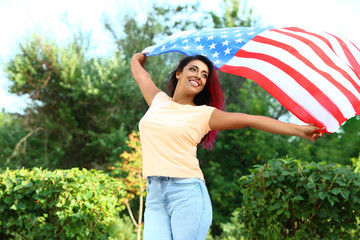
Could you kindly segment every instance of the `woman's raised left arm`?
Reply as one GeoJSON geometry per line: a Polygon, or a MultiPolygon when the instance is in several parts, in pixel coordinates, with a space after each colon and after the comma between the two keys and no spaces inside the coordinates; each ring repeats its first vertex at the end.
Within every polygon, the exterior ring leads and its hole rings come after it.
{"type": "Polygon", "coordinates": [[[282,122],[275,119],[263,116],[256,115],[252,115],[241,113],[234,113],[226,112],[216,109],[215,109],[211,115],[209,124],[211,130],[219,130],[240,129],[249,127],[257,129],[263,131],[275,134],[299,136],[312,141],[315,141],[322,136],[323,129],[313,125],[301,125],[282,122]]]}

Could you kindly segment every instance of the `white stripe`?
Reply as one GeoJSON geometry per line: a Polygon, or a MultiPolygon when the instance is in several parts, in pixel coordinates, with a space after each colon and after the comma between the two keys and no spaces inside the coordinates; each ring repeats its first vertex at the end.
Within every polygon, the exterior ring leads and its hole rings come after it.
{"type": "Polygon", "coordinates": [[[315,37],[305,33],[297,32],[289,31],[291,30],[279,29],[282,31],[292,33],[299,36],[306,38],[315,44],[324,51],[324,52],[338,67],[342,69],[349,74],[352,79],[357,79],[359,80],[358,76],[355,75],[352,69],[337,56],[323,41],[315,37]]]}
{"type": "Polygon", "coordinates": [[[348,65],[351,66],[351,65],[346,56],[344,52],[342,47],[337,39],[333,36],[332,35],[325,32],[318,32],[315,34],[318,34],[327,39],[330,43],[336,55],[348,65]]]}
{"type": "MultiPolygon", "coordinates": [[[[347,45],[352,54],[359,65],[360,65],[360,51],[358,50],[360,47],[360,46],[356,46],[355,48],[354,44],[350,43],[349,41],[345,41],[345,42],[347,45]]],[[[359,72],[358,74],[360,74],[359,72]]],[[[360,83],[359,84],[360,86],[360,83]]]]}
{"type": "MultiPolygon", "coordinates": [[[[359,99],[360,99],[360,94],[357,90],[340,72],[326,64],[308,45],[297,39],[290,36],[284,35],[280,33],[272,31],[268,31],[268,32],[262,36],[266,37],[289,45],[295,48],[298,52],[312,63],[316,68],[329,74],[333,77],[335,81],[336,81],[347,89],[359,99]]],[[[332,58],[336,65],[336,61],[342,66],[337,66],[345,71],[348,70],[347,72],[351,73],[350,77],[356,81],[357,77],[347,64],[344,64],[336,55],[332,50],[328,51],[332,58]]],[[[321,49],[325,50],[330,48],[326,45],[321,49]]],[[[317,78],[309,80],[317,80],[317,78]]]]}
{"type": "MultiPolygon", "coordinates": [[[[360,46],[356,46],[356,47],[354,46],[355,44],[344,38],[340,36],[336,36],[339,38],[344,42],[349,49],[351,53],[359,65],[360,65],[360,49],[359,51],[360,46]]],[[[360,85],[360,82],[357,83],[360,85]]],[[[360,74],[359,71],[358,74],[360,74]]]]}
{"type": "MultiPolygon", "coordinates": [[[[339,57],[339,58],[346,62],[347,65],[354,70],[351,64],[345,54],[342,47],[337,39],[332,35],[324,32],[321,32],[317,34],[319,34],[329,40],[331,44],[334,49],[335,55],[336,53],[339,57]]],[[[345,45],[349,48],[350,52],[357,62],[360,64],[360,51],[354,47],[352,43],[345,39],[340,38],[342,37],[336,36],[341,40],[342,40],[345,45]]],[[[360,88],[360,73],[358,73],[359,75],[354,74],[352,70],[349,75],[360,88]]]]}
{"type": "MultiPolygon", "coordinates": [[[[316,86],[339,108],[343,115],[347,118],[353,117],[355,115],[355,111],[348,98],[336,87],[324,77],[320,74],[305,64],[300,60],[295,57],[287,51],[281,48],[267,44],[260,43],[252,41],[244,45],[242,49],[249,52],[253,52],[260,53],[273,56],[293,68],[301,74],[316,86]]],[[[305,59],[311,59],[311,62],[316,62],[325,66],[328,66],[323,63],[319,57],[311,51],[307,51],[310,53],[306,55],[305,59]]],[[[292,46],[297,45],[295,48],[303,44],[303,43],[295,39],[295,44],[291,44],[292,46]]],[[[274,32],[270,35],[280,35],[286,38],[293,38],[274,32]]],[[[311,49],[305,44],[304,44],[306,48],[311,49]]],[[[343,78],[341,74],[340,77],[343,78]]]]}
{"type": "Polygon", "coordinates": [[[251,69],[258,72],[267,77],[280,89],[285,93],[306,111],[312,116],[317,119],[325,125],[327,131],[332,132],[336,131],[340,127],[336,118],[331,114],[309,93],[301,86],[289,75],[284,72],[280,69],[273,65],[267,62],[258,59],[254,59],[234,57],[230,61],[226,63],[226,65],[235,66],[243,66],[251,69]]]}

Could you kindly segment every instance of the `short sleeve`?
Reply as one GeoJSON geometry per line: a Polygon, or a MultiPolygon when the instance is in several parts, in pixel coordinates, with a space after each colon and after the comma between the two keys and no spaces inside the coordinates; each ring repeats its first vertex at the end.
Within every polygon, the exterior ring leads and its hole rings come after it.
{"type": "Polygon", "coordinates": [[[216,108],[215,107],[207,106],[206,107],[204,113],[204,119],[206,119],[205,126],[205,131],[208,132],[212,130],[211,128],[210,130],[210,124],[209,124],[211,116],[213,112],[216,108]]]}
{"type": "Polygon", "coordinates": [[[151,105],[170,100],[170,98],[165,92],[161,91],[155,95],[152,101],[151,105]]]}

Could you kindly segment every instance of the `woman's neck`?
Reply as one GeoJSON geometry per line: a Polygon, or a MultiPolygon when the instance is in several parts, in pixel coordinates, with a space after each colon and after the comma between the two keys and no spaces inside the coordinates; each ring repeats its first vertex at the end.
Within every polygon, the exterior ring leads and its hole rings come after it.
{"type": "Polygon", "coordinates": [[[174,93],[174,97],[173,95],[172,100],[173,101],[179,104],[186,105],[191,105],[195,106],[194,100],[193,102],[194,97],[190,96],[180,96],[174,93]]]}

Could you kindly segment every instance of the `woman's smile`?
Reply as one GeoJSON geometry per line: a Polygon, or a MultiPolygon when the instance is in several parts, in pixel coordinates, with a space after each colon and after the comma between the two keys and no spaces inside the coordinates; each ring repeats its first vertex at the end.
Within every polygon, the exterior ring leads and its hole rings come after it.
{"type": "Polygon", "coordinates": [[[199,82],[194,80],[191,80],[189,81],[192,86],[197,87],[200,85],[199,82]]]}

